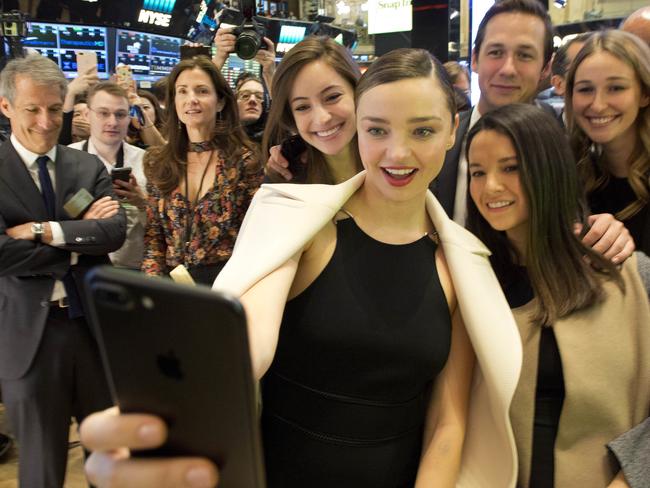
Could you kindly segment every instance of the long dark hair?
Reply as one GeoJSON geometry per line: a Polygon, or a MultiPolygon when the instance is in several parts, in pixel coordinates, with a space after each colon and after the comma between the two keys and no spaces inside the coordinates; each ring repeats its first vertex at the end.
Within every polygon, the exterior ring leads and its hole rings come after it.
{"type": "MultiPolygon", "coordinates": [[[[240,126],[237,106],[233,92],[221,74],[206,56],[197,56],[183,61],[176,65],[169,76],[166,92],[167,121],[163,132],[168,144],[149,148],[144,159],[144,169],[148,182],[156,186],[164,196],[168,195],[178,186],[185,171],[189,140],[184,125],[180,120],[175,108],[175,83],[182,72],[186,70],[199,69],[205,72],[211,79],[218,98],[225,101],[223,108],[213,130],[212,140],[221,153],[226,163],[235,168],[246,152],[256,154],[255,148],[240,126]]],[[[259,164],[255,158],[251,158],[249,170],[255,170],[255,165],[259,164]]]]}
{"type": "MultiPolygon", "coordinates": [[[[262,153],[264,157],[268,157],[270,147],[281,143],[290,136],[297,133],[297,129],[291,109],[289,100],[294,81],[299,71],[307,65],[316,61],[322,61],[326,63],[351,85],[353,91],[361,74],[358,66],[346,49],[331,38],[324,36],[317,37],[313,36],[305,39],[292,48],[284,57],[278,66],[273,79],[272,88],[272,102],[267,121],[262,143],[262,153]]],[[[320,151],[307,144],[308,159],[306,166],[307,173],[305,183],[334,183],[334,179],[330,173],[325,157],[320,151]]],[[[358,171],[363,170],[355,136],[350,143],[354,157],[353,163],[358,171]]],[[[285,182],[284,178],[270,170],[268,174],[270,180],[276,182],[285,182]]]]}
{"type": "MultiPolygon", "coordinates": [[[[518,163],[518,172],[528,208],[526,267],[537,301],[533,319],[537,325],[550,325],[560,318],[596,303],[603,298],[602,277],[614,279],[624,289],[619,272],[611,262],[582,243],[572,230],[576,222],[583,224],[583,234],[588,229],[581,191],[573,157],[566,136],[555,119],[536,106],[525,104],[512,104],[494,110],[483,116],[468,133],[466,147],[467,154],[474,138],[481,131],[494,131],[509,138],[516,151],[518,163]]],[[[492,251],[492,264],[503,287],[510,284],[518,257],[505,232],[494,230],[480,213],[472,198],[468,195],[468,229],[480,238],[492,251]]]]}

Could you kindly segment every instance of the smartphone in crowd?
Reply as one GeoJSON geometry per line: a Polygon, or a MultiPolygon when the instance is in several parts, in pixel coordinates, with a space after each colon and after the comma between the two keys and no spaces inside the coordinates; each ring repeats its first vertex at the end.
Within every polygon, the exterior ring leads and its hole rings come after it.
{"type": "Polygon", "coordinates": [[[133,74],[130,66],[122,64],[118,64],[116,67],[116,72],[117,84],[124,89],[128,91],[132,90],[134,86],[133,74]]]}
{"type": "Polygon", "coordinates": [[[111,172],[111,177],[112,181],[120,180],[122,181],[129,182],[132,169],[131,167],[123,167],[119,168],[113,168],[111,172]]]}
{"type": "Polygon", "coordinates": [[[145,127],[145,122],[144,115],[140,106],[138,105],[132,105],[130,108],[129,114],[131,118],[135,118],[138,122],[141,127],[145,127]]]}
{"type": "Polygon", "coordinates": [[[280,150],[281,153],[289,163],[289,171],[293,174],[294,178],[300,179],[306,169],[305,164],[301,162],[300,158],[307,149],[306,142],[297,134],[289,137],[282,142],[280,150]]]}
{"type": "Polygon", "coordinates": [[[96,52],[92,51],[76,51],[77,76],[87,74],[93,70],[93,68],[96,73],[97,69],[97,56],[96,52]]]}
{"type": "Polygon", "coordinates": [[[87,275],[85,282],[90,322],[96,334],[114,399],[122,412],[152,413],[164,419],[170,429],[167,441],[160,449],[131,452],[132,456],[149,457],[174,456],[202,456],[213,460],[220,468],[220,488],[265,488],[265,479],[257,407],[244,310],[236,299],[201,286],[189,286],[162,279],[148,277],[138,272],[105,266],[97,268],[87,275]]]}

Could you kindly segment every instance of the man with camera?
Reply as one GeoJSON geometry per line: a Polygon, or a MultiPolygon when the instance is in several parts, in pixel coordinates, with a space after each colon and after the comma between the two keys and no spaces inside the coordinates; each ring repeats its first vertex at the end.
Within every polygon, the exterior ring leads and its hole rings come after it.
{"type": "Polygon", "coordinates": [[[109,255],[113,264],[117,266],[138,269],[142,261],[146,220],[146,196],[145,192],[146,180],[143,171],[143,159],[145,151],[124,141],[131,119],[127,92],[116,84],[111,82],[101,82],[92,86],[88,92],[86,114],[90,127],[90,136],[87,140],[74,143],[69,146],[98,156],[112,177],[114,193],[121,199],[121,204],[125,209],[127,217],[127,236],[123,246],[109,255]]]}
{"type": "MultiPolygon", "coordinates": [[[[222,27],[217,30],[214,39],[217,50],[216,54],[211,59],[220,71],[231,53],[236,53],[237,36],[233,32],[236,28],[226,28],[222,27]]],[[[263,41],[266,47],[258,50],[254,58],[262,67],[262,77],[269,93],[271,93],[272,85],[272,80],[275,70],[275,48],[273,42],[267,37],[263,37],[263,41]]]]}

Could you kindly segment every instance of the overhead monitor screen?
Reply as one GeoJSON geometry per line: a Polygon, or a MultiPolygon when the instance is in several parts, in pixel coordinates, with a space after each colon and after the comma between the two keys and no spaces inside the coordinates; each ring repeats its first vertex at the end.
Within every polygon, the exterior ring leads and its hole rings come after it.
{"type": "Polygon", "coordinates": [[[244,72],[249,72],[259,77],[261,76],[261,66],[256,60],[244,60],[233,54],[231,54],[224,64],[221,71],[223,75],[233,90],[235,89],[235,84],[238,77],[244,72]]]}
{"type": "Polygon", "coordinates": [[[180,47],[183,41],[179,38],[119,29],[115,32],[117,37],[116,48],[116,64],[120,63],[131,66],[134,79],[138,81],[154,81],[170,73],[173,68],[180,60],[180,47]]]}
{"type": "Polygon", "coordinates": [[[124,31],[118,31],[117,40],[117,50],[122,53],[136,55],[140,54],[147,55],[150,53],[150,38],[149,34],[124,31]]]}
{"type": "Polygon", "coordinates": [[[97,54],[98,77],[105,79],[109,77],[107,62],[108,55],[107,50],[107,29],[103,27],[76,25],[41,23],[33,22],[29,24],[27,36],[22,42],[23,47],[32,49],[40,54],[45,56],[57,63],[67,78],[75,78],[77,74],[77,51],[93,51],[97,54]]]}
{"type": "Polygon", "coordinates": [[[276,46],[276,52],[284,54],[288,51],[305,37],[306,27],[304,26],[286,25],[282,25],[280,31],[278,42],[276,46]]]}

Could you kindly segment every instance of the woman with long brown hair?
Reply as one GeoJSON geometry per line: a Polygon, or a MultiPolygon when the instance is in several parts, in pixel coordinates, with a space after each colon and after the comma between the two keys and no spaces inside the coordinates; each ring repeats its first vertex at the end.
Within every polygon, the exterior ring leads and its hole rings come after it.
{"type": "Polygon", "coordinates": [[[166,128],[167,145],[150,148],[144,158],[145,173],[150,187],[145,238],[145,248],[142,270],[151,275],[165,275],[181,264],[185,266],[196,281],[210,285],[231,254],[238,231],[251,199],[261,182],[262,174],[254,148],[240,127],[235,97],[223,77],[209,60],[200,56],[179,62],[170,75],[167,91],[168,118],[166,128]]]}
{"type": "Polygon", "coordinates": [[[567,77],[566,112],[570,130],[572,146],[591,209],[595,213],[613,213],[629,229],[639,249],[650,255],[650,48],[634,35],[617,30],[593,33],[577,55],[567,77]]]}
{"type": "Polygon", "coordinates": [[[650,307],[633,257],[618,268],[607,259],[584,244],[574,232],[576,221],[586,230],[588,226],[574,160],[564,135],[551,116],[531,105],[513,104],[493,110],[481,118],[468,134],[467,149],[470,174],[468,212],[468,227],[494,252],[490,259],[519,326],[524,353],[522,371],[510,411],[518,452],[519,470],[517,486],[524,488],[603,487],[623,486],[624,477],[612,457],[605,445],[645,419],[650,407],[650,307]]]}
{"type": "Polygon", "coordinates": [[[360,75],[359,68],[346,48],[327,37],[308,37],[292,48],[277,67],[273,80],[272,91],[272,104],[266,124],[262,147],[263,158],[271,154],[267,167],[268,179],[273,182],[324,183],[328,184],[341,183],[360,171],[362,167],[358,153],[356,137],[354,91],[360,75]],[[279,145],[291,136],[299,136],[306,146],[302,161],[292,168],[297,174],[292,173],[285,158],[279,153],[279,145]]]}

